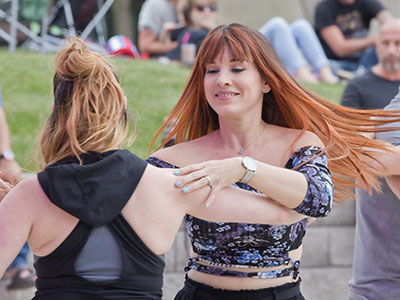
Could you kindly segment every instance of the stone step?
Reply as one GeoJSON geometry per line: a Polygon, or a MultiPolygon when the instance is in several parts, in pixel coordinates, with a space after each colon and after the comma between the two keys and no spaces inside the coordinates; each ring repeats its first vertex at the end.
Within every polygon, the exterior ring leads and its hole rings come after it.
{"type": "Polygon", "coordinates": [[[303,241],[303,254],[301,264],[304,267],[324,267],[328,266],[345,267],[352,267],[354,244],[354,226],[315,226],[312,224],[307,230],[306,235],[303,241]]]}
{"type": "Polygon", "coordinates": [[[355,200],[346,200],[341,204],[334,202],[332,210],[329,216],[324,218],[317,219],[313,224],[315,226],[326,226],[349,225],[355,225],[355,200]]]}
{"type": "Polygon", "coordinates": [[[190,247],[190,243],[187,235],[185,231],[181,230],[177,233],[172,247],[165,256],[166,262],[166,267],[165,272],[182,272],[187,263],[187,259],[189,255],[190,247]]]}
{"type": "Polygon", "coordinates": [[[6,286],[4,280],[0,281],[0,300],[25,300],[32,299],[34,295],[35,292],[35,288],[30,288],[17,290],[11,291],[7,291],[6,286]]]}
{"type": "Polygon", "coordinates": [[[302,267],[300,271],[300,275],[302,279],[302,283],[301,288],[303,296],[308,300],[346,300],[348,297],[348,282],[352,275],[352,267],[344,267],[306,268],[302,267]]]}

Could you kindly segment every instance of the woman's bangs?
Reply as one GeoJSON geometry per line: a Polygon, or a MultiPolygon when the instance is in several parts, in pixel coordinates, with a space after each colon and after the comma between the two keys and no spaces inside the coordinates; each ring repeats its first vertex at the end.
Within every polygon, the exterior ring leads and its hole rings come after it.
{"type": "Polygon", "coordinates": [[[249,56],[250,54],[250,50],[247,44],[243,41],[238,38],[234,37],[233,32],[227,32],[224,30],[214,35],[206,42],[207,47],[205,45],[206,50],[203,57],[204,59],[201,65],[205,66],[209,64],[214,62],[216,57],[221,54],[227,49],[231,55],[233,60],[242,62],[245,61],[253,61],[249,56]]]}
{"type": "Polygon", "coordinates": [[[233,39],[229,41],[229,50],[234,61],[238,61],[240,62],[247,61],[251,62],[252,60],[249,56],[250,52],[247,46],[247,45],[244,44],[237,40],[233,40],[233,39]]]}
{"type": "Polygon", "coordinates": [[[222,52],[223,52],[225,48],[225,44],[222,36],[220,33],[212,36],[204,43],[204,55],[202,55],[202,61],[200,65],[205,66],[214,62],[216,57],[222,52]]]}

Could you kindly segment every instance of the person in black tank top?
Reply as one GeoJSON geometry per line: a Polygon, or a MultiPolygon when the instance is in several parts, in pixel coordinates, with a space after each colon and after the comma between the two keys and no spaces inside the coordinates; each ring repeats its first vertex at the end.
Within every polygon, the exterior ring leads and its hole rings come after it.
{"type": "MultiPolygon", "coordinates": [[[[75,38],[71,40],[69,46],[58,53],[56,59],[56,70],[53,81],[54,106],[53,110],[42,131],[39,148],[43,159],[40,172],[17,185],[0,203],[0,277],[27,239],[30,243],[37,275],[35,300],[62,300],[161,299],[164,264],[163,255],[171,246],[185,214],[189,213],[213,221],[230,221],[281,224],[297,222],[302,216],[269,200],[266,196],[244,191],[239,193],[232,187],[218,194],[218,204],[207,210],[203,204],[210,191],[208,185],[191,194],[183,193],[174,186],[176,178],[171,170],[163,170],[150,165],[127,150],[122,150],[121,145],[128,133],[127,102],[109,61],[101,55],[91,51],[83,41],[75,38]],[[244,207],[244,215],[235,215],[236,211],[244,207]]],[[[0,189],[10,190],[6,184],[0,180],[0,189]]]]}

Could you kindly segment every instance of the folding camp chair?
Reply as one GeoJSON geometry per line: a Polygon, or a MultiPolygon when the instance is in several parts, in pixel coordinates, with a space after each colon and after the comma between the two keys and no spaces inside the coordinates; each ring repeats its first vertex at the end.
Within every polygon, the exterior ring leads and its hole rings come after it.
{"type": "MultiPolygon", "coordinates": [[[[105,31],[101,22],[109,9],[114,2],[114,0],[106,0],[105,2],[102,0],[98,0],[98,10],[96,14],[93,18],[88,24],[80,35],[76,33],[74,25],[74,20],[70,4],[68,0],[60,0],[54,5],[52,5],[52,8],[49,14],[44,16],[42,24],[42,30],[41,35],[42,39],[41,50],[44,51],[49,47],[49,41],[54,40],[55,39],[48,35],[48,28],[49,26],[56,16],[58,11],[61,9],[63,9],[65,13],[66,20],[68,27],[68,35],[73,36],[79,36],[81,39],[86,40],[95,28],[96,32],[98,41],[97,41],[100,46],[104,47],[106,42],[105,31]]],[[[102,48],[97,47],[98,51],[102,48]]]]}
{"type": "Polygon", "coordinates": [[[19,1],[17,0],[12,0],[10,1],[1,1],[2,8],[0,8],[0,18],[6,21],[10,26],[9,32],[3,31],[5,30],[0,29],[0,37],[4,39],[8,42],[9,46],[9,51],[14,53],[17,43],[17,29],[33,40],[41,44],[41,39],[34,33],[28,28],[22,24],[18,21],[19,1]],[[9,6],[7,10],[7,5],[11,5],[9,6]]]}
{"type": "MultiPolygon", "coordinates": [[[[41,33],[40,36],[37,35],[18,21],[18,13],[19,1],[30,1],[28,0],[11,0],[11,13],[7,13],[6,11],[0,9],[0,17],[10,23],[10,34],[0,29],[0,37],[4,38],[9,44],[9,48],[11,52],[15,51],[16,43],[17,42],[16,37],[17,30],[21,31],[31,39],[28,43],[27,47],[34,50],[39,50],[43,52],[50,51],[57,51],[62,40],[48,35],[49,24],[53,21],[58,11],[62,9],[64,12],[67,24],[67,35],[77,36],[74,25],[74,21],[71,7],[68,0],[59,0],[55,4],[53,0],[48,2],[48,10],[43,14],[42,19],[41,33]]],[[[95,28],[96,30],[99,45],[104,46],[106,41],[104,29],[101,23],[102,20],[114,1],[115,0],[98,0],[98,11],[79,37],[86,40],[95,28]]],[[[96,47],[100,50],[102,48],[96,47]]]]}

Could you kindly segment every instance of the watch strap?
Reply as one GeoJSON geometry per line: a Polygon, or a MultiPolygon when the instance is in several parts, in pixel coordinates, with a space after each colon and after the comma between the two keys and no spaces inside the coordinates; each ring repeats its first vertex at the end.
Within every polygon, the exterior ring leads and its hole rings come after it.
{"type": "Polygon", "coordinates": [[[254,174],[254,171],[252,171],[248,169],[246,169],[246,173],[245,174],[240,181],[242,183],[243,183],[247,184],[250,180],[254,174]]]}

